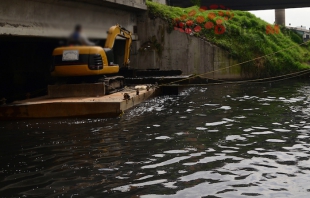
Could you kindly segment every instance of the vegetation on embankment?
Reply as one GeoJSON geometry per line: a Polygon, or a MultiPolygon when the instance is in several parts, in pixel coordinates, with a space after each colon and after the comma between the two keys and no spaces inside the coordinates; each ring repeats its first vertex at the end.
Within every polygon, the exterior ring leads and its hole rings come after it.
{"type": "Polygon", "coordinates": [[[293,72],[304,69],[309,68],[310,58],[310,47],[309,43],[301,45],[303,41],[301,36],[287,28],[271,25],[257,17],[249,12],[243,11],[234,11],[226,9],[224,6],[218,6],[214,5],[208,8],[195,6],[186,8],[173,7],[147,1],[150,17],[154,18],[158,17],[168,22],[169,26],[168,31],[180,31],[190,35],[202,38],[228,51],[232,57],[240,62],[243,62],[255,59],[255,58],[267,55],[266,57],[255,60],[242,65],[243,71],[252,74],[257,77],[261,77],[274,76],[293,72]]]}

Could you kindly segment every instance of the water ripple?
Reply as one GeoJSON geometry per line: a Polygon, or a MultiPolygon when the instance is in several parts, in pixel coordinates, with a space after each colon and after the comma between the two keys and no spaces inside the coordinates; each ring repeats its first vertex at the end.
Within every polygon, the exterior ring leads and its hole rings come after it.
{"type": "Polygon", "coordinates": [[[310,96],[310,82],[291,81],[271,84],[210,86],[206,88],[194,87],[186,89],[178,96],[165,96],[154,98],[131,109],[121,117],[113,119],[76,119],[34,120],[0,123],[1,133],[0,143],[3,148],[0,152],[0,193],[2,197],[176,197],[299,197],[308,197],[310,177],[310,96]]]}

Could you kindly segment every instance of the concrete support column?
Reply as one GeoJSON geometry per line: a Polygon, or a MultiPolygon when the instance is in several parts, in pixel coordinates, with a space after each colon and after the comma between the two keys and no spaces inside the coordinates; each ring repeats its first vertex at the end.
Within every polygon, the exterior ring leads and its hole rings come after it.
{"type": "Polygon", "coordinates": [[[285,26],[285,9],[276,9],[275,12],[275,22],[276,24],[285,26]]]}

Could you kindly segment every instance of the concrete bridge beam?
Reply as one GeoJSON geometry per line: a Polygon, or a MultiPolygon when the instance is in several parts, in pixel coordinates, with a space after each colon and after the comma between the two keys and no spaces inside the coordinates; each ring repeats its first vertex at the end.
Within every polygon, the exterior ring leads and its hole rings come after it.
{"type": "Polygon", "coordinates": [[[89,38],[98,39],[104,39],[108,36],[106,32],[112,25],[119,24],[133,32],[134,28],[137,24],[137,13],[145,11],[147,8],[145,4],[145,0],[130,0],[126,1],[120,0],[41,0],[9,0],[0,0],[0,35],[33,36],[43,37],[64,38],[68,36],[76,24],[80,24],[83,26],[84,32],[89,38]]]}

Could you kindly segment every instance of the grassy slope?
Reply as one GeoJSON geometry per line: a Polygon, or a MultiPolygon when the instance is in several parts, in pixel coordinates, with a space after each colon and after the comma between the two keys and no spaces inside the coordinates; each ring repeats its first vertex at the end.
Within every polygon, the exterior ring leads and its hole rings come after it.
{"type": "Polygon", "coordinates": [[[202,11],[196,6],[188,8],[184,8],[172,7],[148,1],[147,4],[149,11],[153,16],[161,18],[167,21],[170,25],[171,31],[175,27],[180,23],[190,20],[194,21],[194,25],[188,28],[193,29],[197,24],[203,29],[199,32],[194,32],[191,34],[204,38],[210,42],[228,51],[231,55],[234,58],[241,62],[247,61],[258,57],[271,54],[280,50],[280,52],[266,57],[243,65],[243,71],[253,73],[258,77],[273,76],[292,72],[307,68],[309,68],[310,54],[310,44],[300,46],[302,40],[300,36],[293,32],[282,27],[280,33],[276,34],[266,34],[266,26],[269,24],[249,12],[241,11],[229,11],[225,10],[224,16],[221,16],[223,11],[219,10],[210,10],[202,11]],[[214,29],[206,29],[205,26],[206,22],[211,22],[215,24],[218,19],[222,19],[223,24],[226,29],[225,33],[219,35],[215,33],[214,29]],[[199,16],[203,16],[206,21],[199,23],[195,20],[199,16]],[[214,19],[207,18],[211,12],[217,14],[214,19]],[[193,16],[188,16],[191,11],[196,14],[193,16]],[[230,19],[228,20],[223,19],[226,15],[230,19]]]}

